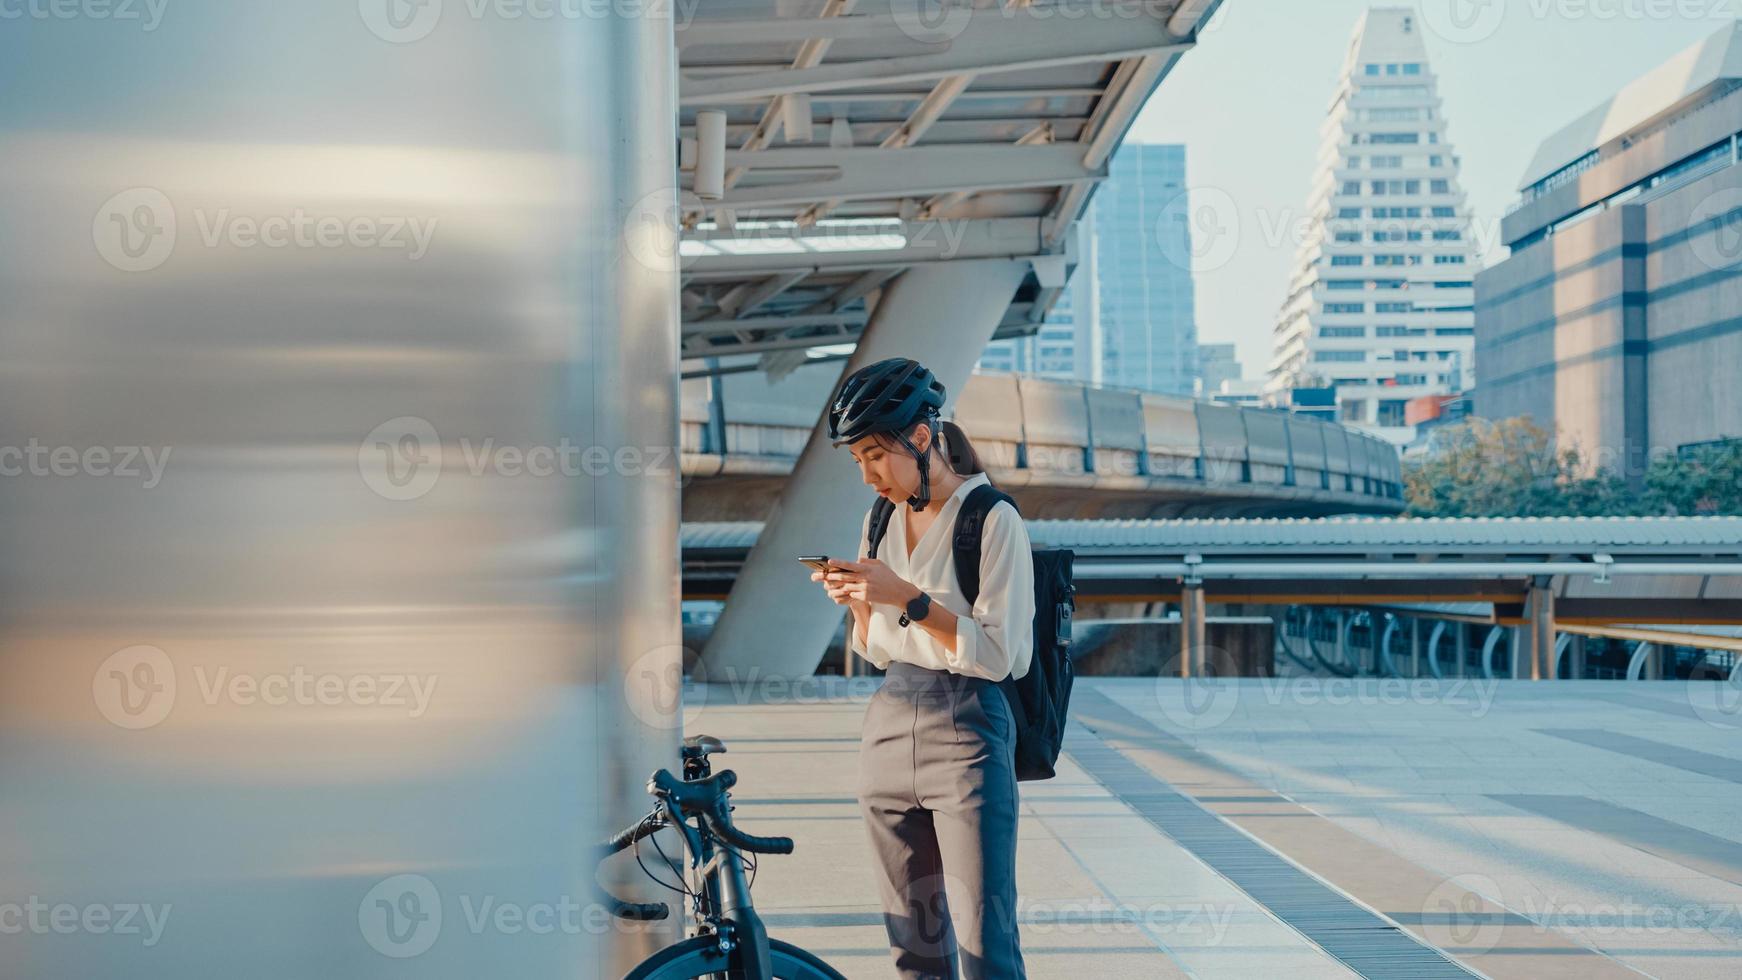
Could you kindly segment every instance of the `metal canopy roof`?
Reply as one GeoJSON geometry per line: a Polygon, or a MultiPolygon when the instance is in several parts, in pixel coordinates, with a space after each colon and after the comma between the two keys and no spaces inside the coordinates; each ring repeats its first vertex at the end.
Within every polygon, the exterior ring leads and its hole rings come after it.
{"type": "Polygon", "coordinates": [[[915,263],[986,257],[1039,258],[996,336],[1032,333],[1057,299],[1072,255],[1071,231],[1137,112],[1212,15],[1221,0],[983,0],[937,4],[906,0],[711,0],[678,24],[680,135],[691,144],[699,111],[718,108],[726,113],[726,184],[723,199],[706,202],[695,194],[693,168],[681,175],[683,356],[689,358],[753,354],[776,376],[805,360],[807,348],[855,343],[877,289],[915,263]]]}
{"type": "MultiPolygon", "coordinates": [[[[1494,611],[1517,604],[1532,581],[1547,582],[1558,598],[1557,618],[1586,623],[1742,623],[1742,518],[1490,519],[1331,518],[1327,519],[1129,521],[1028,521],[1033,544],[1075,550],[1079,599],[1086,601],[1177,600],[1182,581],[1202,579],[1211,602],[1368,606],[1413,603],[1474,602],[1494,611]]],[[[758,522],[684,524],[682,540],[686,596],[722,595],[761,528],[758,522]]]]}
{"type": "MultiPolygon", "coordinates": [[[[1175,520],[1167,521],[1130,520],[1028,521],[1031,540],[1037,546],[1069,548],[1083,555],[1158,556],[1185,554],[1262,554],[1281,557],[1333,554],[1454,554],[1465,555],[1542,554],[1547,555],[1638,554],[1735,557],[1742,554],[1742,517],[1660,518],[1521,518],[1421,519],[1372,518],[1175,520]]],[[[748,549],[761,529],[760,522],[685,523],[681,537],[684,549],[748,549]]]]}

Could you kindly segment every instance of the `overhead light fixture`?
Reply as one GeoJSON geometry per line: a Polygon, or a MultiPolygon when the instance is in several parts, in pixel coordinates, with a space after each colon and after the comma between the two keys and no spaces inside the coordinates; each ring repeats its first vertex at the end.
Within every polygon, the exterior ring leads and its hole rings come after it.
{"type": "Polygon", "coordinates": [[[795,144],[810,144],[813,139],[812,110],[811,96],[804,94],[790,94],[782,97],[782,118],[786,141],[795,144]]]}
{"type": "Polygon", "coordinates": [[[697,145],[694,190],[697,196],[704,201],[717,201],[724,197],[726,114],[723,110],[702,110],[697,113],[696,119],[697,145]]]}

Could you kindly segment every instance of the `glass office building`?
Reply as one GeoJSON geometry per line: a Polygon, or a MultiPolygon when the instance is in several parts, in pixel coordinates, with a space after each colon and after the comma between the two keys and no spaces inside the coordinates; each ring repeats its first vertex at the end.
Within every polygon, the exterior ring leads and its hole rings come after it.
{"type": "Polygon", "coordinates": [[[1007,371],[1191,396],[1199,373],[1192,272],[1192,248],[1186,201],[1185,147],[1178,145],[1127,143],[1112,156],[1109,177],[1098,189],[1082,230],[1082,248],[1074,277],[1036,336],[991,343],[978,363],[981,371],[1007,371]]]}

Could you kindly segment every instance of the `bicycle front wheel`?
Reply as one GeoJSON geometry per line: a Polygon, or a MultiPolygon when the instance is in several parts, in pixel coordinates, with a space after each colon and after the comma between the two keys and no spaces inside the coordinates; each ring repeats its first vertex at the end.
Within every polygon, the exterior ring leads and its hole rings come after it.
{"type": "MultiPolygon", "coordinates": [[[[728,956],[720,952],[712,936],[699,936],[666,948],[655,954],[625,976],[624,980],[693,980],[700,977],[730,977],[736,980],[738,975],[728,970],[728,956]]],[[[813,954],[783,941],[770,939],[770,948],[773,976],[778,980],[845,980],[844,976],[813,954]]]]}

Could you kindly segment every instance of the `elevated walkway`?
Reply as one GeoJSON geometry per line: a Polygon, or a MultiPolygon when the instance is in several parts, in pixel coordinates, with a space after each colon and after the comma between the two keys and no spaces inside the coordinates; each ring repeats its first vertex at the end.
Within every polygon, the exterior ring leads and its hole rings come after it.
{"type": "MultiPolygon", "coordinates": [[[[1403,508],[1401,464],[1396,449],[1381,439],[1309,417],[1089,385],[1008,375],[976,374],[954,400],[955,419],[968,433],[996,483],[1013,494],[1030,518],[1272,517],[1399,513],[1403,508]]],[[[840,375],[838,362],[805,366],[772,386],[759,374],[734,374],[683,381],[682,436],[685,520],[759,520],[767,515],[806,444],[840,375]]],[[[852,466],[842,450],[840,466],[852,466]]]]}

